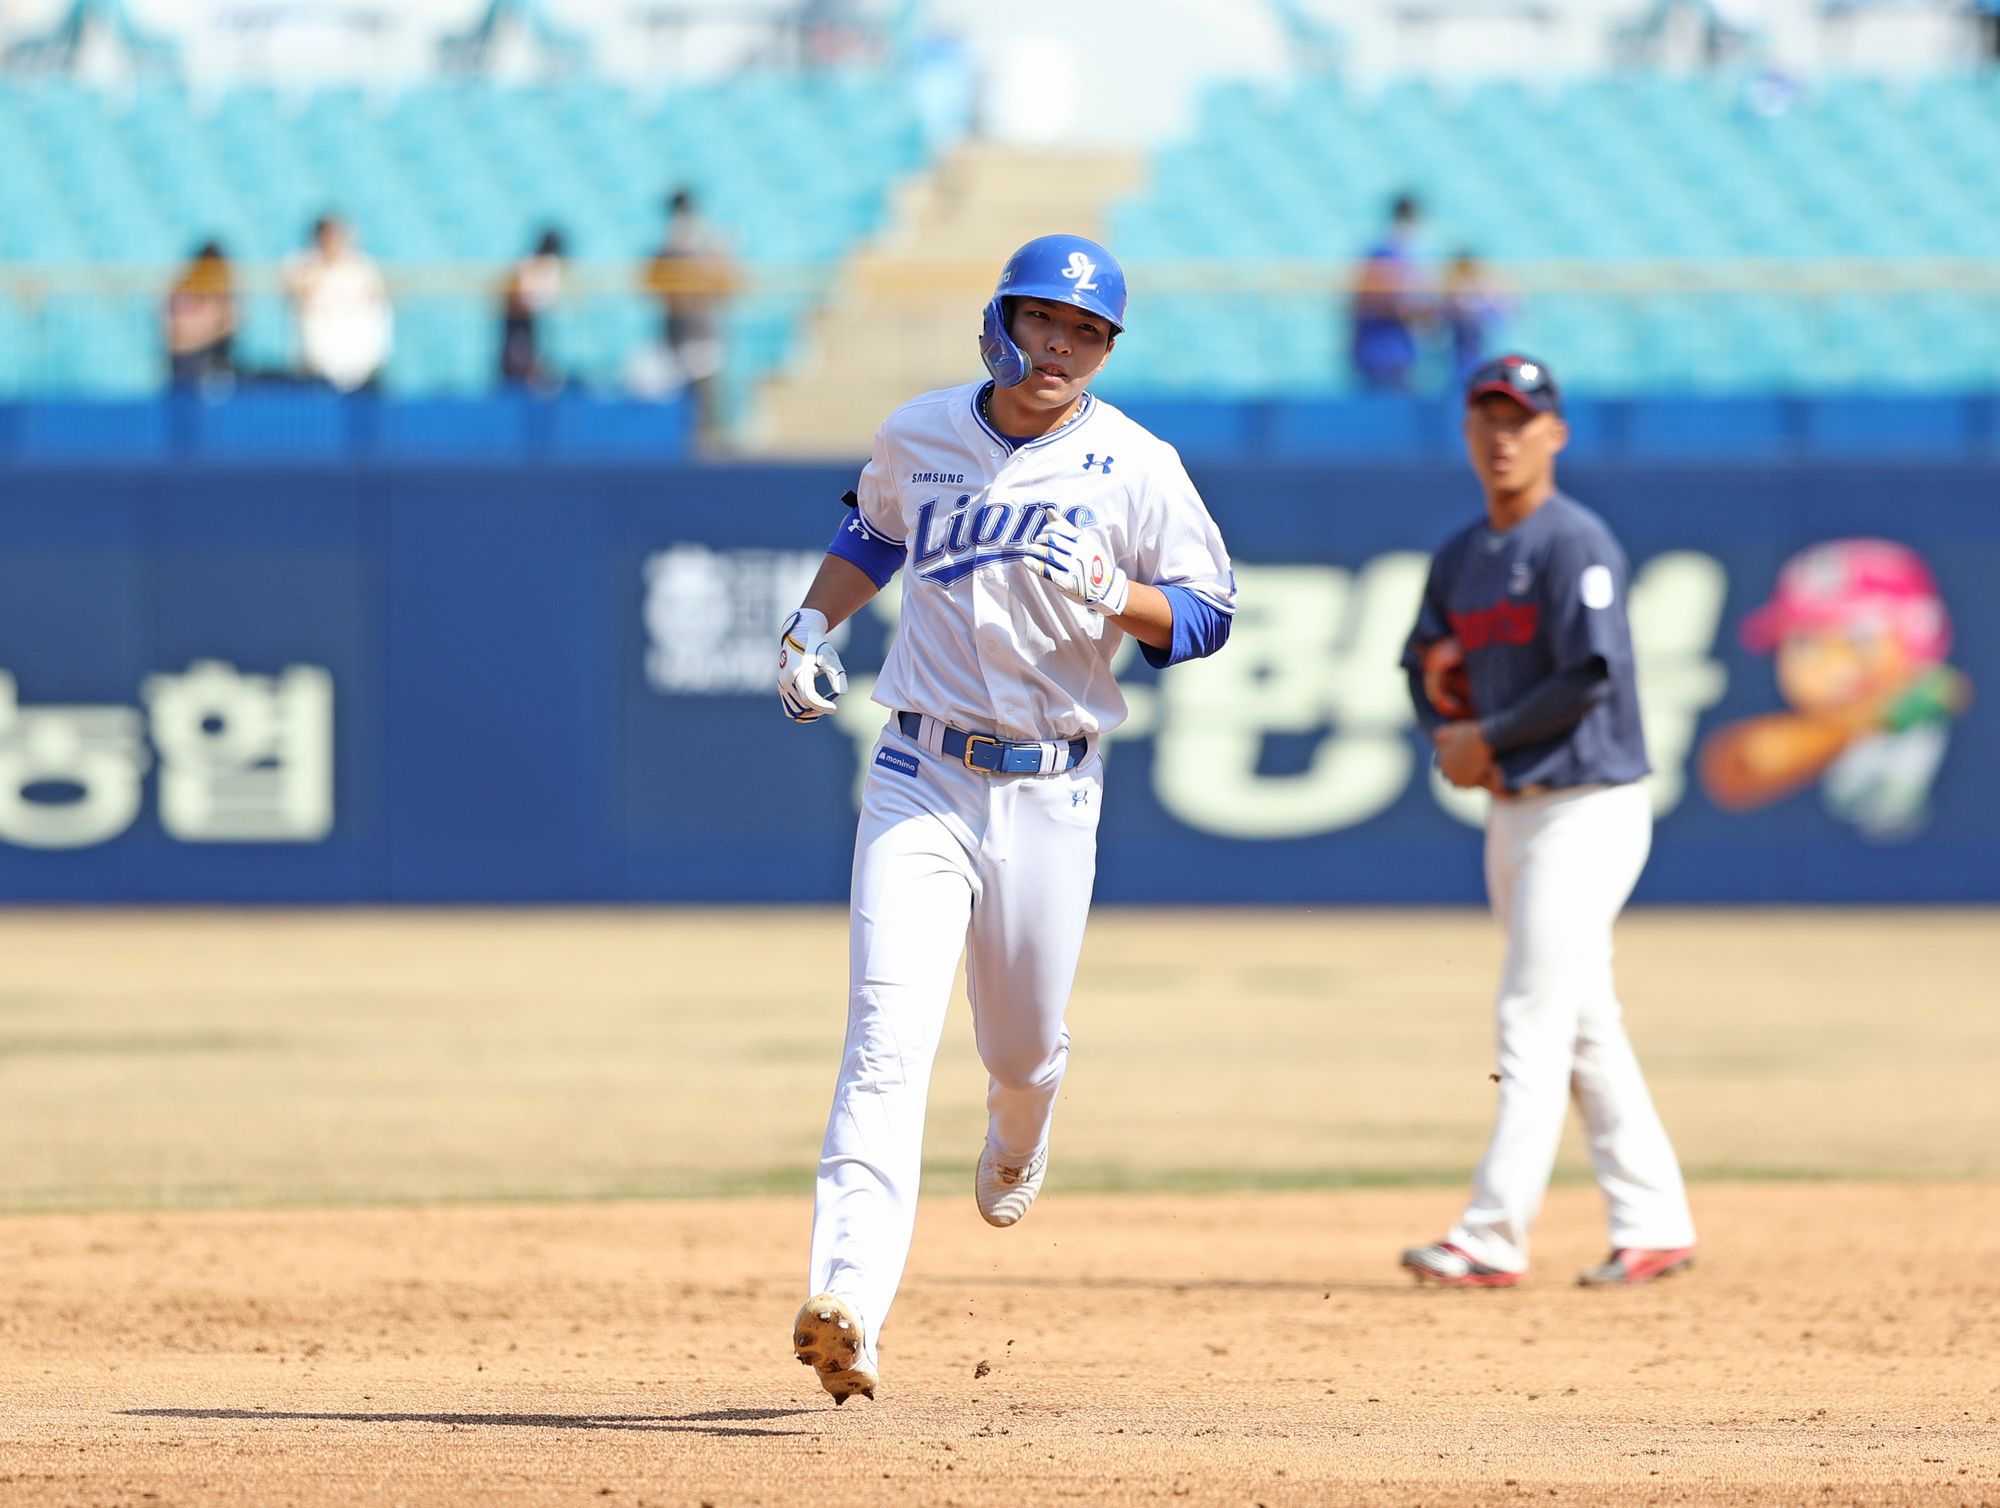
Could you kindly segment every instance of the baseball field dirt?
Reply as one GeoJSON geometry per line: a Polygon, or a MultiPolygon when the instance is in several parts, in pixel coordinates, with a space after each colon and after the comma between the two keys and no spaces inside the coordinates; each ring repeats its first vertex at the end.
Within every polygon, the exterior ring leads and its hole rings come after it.
{"type": "Polygon", "coordinates": [[[1601,1212],[1569,1143],[1526,1284],[1506,1293],[1416,1290],[1394,1255],[1447,1224],[1491,1111],[1486,1002],[1498,945],[1474,913],[1106,913],[1092,924],[1048,1191],[1022,1227],[990,1231],[969,1197],[982,1088],[960,1010],[937,1074],[926,1207],[904,1292],[885,1332],[881,1396],[836,1410],[788,1353],[788,1321],[801,1293],[811,1169],[840,1032],[842,922],[833,912],[4,914],[0,937],[0,1504],[739,1504],[2000,1503],[2000,1017],[1991,1004],[2000,928],[1993,913],[1636,913],[1621,928],[1621,982],[1636,1042],[1693,1176],[1702,1255],[1692,1272],[1630,1292],[1577,1289],[1574,1271],[1602,1256],[1601,1212]]]}

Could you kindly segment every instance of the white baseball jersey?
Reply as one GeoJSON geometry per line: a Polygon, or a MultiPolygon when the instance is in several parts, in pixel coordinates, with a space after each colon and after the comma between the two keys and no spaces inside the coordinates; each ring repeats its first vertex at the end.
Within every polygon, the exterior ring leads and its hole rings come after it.
{"type": "MultiPolygon", "coordinates": [[[[1069,1053],[1067,1010],[1090,904],[1105,765],[1095,747],[1034,773],[988,774],[889,720],[869,762],[853,868],[847,1037],[817,1178],[809,1292],[835,1292],[855,1305],[871,1345],[893,1301],[909,1252],[920,1186],[927,1083],[962,951],[980,1056],[989,1073],[986,1154],[1004,1167],[1025,1167],[1047,1146],[1069,1053]]],[[[1157,666],[1211,652],[1225,639],[1235,591],[1224,543],[1173,450],[1112,407],[1086,395],[1071,422],[1041,439],[1011,444],[982,419],[978,382],[927,394],[899,408],[882,427],[858,489],[858,509],[830,547],[882,585],[896,568],[906,576],[900,626],[874,699],[976,733],[1034,742],[1095,737],[1119,725],[1127,709],[1109,668],[1123,632],[1062,593],[1027,563],[1031,543],[1054,518],[1101,532],[1115,562],[1134,580],[1165,589],[1174,612],[1174,644],[1145,652],[1157,666]]]]}
{"type": "Polygon", "coordinates": [[[980,382],[920,395],[895,411],[880,430],[858,488],[858,514],[847,527],[904,550],[905,587],[899,630],[873,695],[884,706],[925,713],[962,728],[1021,740],[1103,735],[1123,722],[1127,705],[1108,667],[1124,636],[1104,618],[1061,594],[1023,563],[1031,541],[1054,517],[1102,530],[1113,558],[1137,583],[1184,588],[1224,616],[1235,611],[1234,578],[1222,539],[1174,449],[1109,404],[1085,393],[1078,416],[1049,435],[1010,447],[979,412],[980,382]]]}

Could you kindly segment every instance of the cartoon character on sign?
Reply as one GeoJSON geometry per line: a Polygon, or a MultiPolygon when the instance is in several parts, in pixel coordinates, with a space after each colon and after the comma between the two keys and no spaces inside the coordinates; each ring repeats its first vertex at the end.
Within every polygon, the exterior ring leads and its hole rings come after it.
{"type": "Polygon", "coordinates": [[[1793,710],[1749,719],[1718,729],[1701,751],[1700,777],[1711,799],[1732,811],[1754,809],[1820,780],[1828,810],[1873,839],[1908,837],[1924,823],[1928,794],[1949,742],[1949,723],[1970,702],[1970,682],[1945,663],[1952,639],[1949,617],[1930,570],[1911,549],[1883,540],[1849,539],[1819,544],[1793,557],[1781,570],[1772,599],[1744,622],[1744,643],[1757,653],[1775,652],[1778,689],[1793,710]]]}

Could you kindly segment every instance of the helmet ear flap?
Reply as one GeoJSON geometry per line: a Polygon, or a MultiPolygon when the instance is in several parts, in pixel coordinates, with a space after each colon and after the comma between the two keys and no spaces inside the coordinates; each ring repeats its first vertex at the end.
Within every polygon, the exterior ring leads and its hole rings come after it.
{"type": "Polygon", "coordinates": [[[996,383],[1003,387],[1012,387],[1024,381],[1029,371],[1029,364],[1025,354],[1012,339],[1008,329],[1003,297],[996,295],[986,305],[983,317],[980,349],[983,361],[996,383]]]}

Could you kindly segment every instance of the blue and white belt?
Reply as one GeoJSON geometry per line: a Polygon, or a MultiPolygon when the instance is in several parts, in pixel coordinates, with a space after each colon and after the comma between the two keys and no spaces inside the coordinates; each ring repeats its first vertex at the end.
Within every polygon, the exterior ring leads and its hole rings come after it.
{"type": "Polygon", "coordinates": [[[969,733],[931,717],[906,710],[895,713],[900,732],[930,752],[962,763],[968,768],[996,774],[1054,774],[1077,767],[1088,755],[1088,741],[1084,738],[1050,741],[1012,741],[985,734],[969,733]]]}

